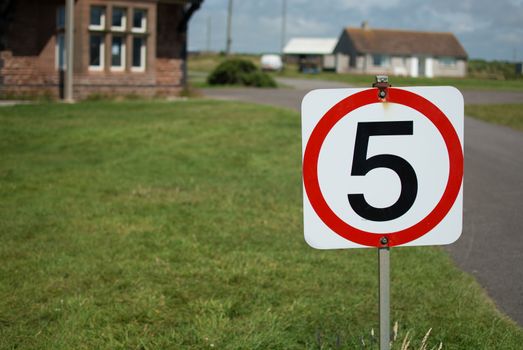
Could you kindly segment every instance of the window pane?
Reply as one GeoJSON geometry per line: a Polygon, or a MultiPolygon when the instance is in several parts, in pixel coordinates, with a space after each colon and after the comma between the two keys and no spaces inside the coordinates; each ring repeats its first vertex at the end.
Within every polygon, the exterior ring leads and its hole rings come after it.
{"type": "Polygon", "coordinates": [[[389,56],[387,55],[374,55],[372,56],[373,62],[373,66],[386,67],[389,65],[389,56]]]}
{"type": "Polygon", "coordinates": [[[90,25],[95,26],[102,26],[103,24],[103,17],[105,12],[105,8],[101,6],[93,6],[91,7],[90,16],[90,25]]]}
{"type": "Polygon", "coordinates": [[[112,45],[112,66],[120,67],[123,66],[123,37],[114,36],[113,38],[112,45]]]}
{"type": "Polygon", "coordinates": [[[455,65],[456,63],[456,59],[453,57],[441,57],[440,60],[441,64],[449,66],[450,65],[455,65]]]}
{"type": "Polygon", "coordinates": [[[144,38],[138,37],[134,37],[133,40],[133,45],[132,62],[132,66],[137,68],[145,66],[143,61],[144,59],[142,52],[145,48],[143,47],[144,45],[144,38]]]}
{"type": "Polygon", "coordinates": [[[380,55],[373,55],[373,65],[376,66],[381,66],[382,60],[382,56],[380,55]]]}
{"type": "Polygon", "coordinates": [[[114,7],[113,9],[112,16],[112,26],[115,27],[123,27],[124,25],[125,9],[123,8],[114,7]]]}
{"type": "Polygon", "coordinates": [[[57,28],[60,29],[64,28],[65,26],[65,7],[63,6],[59,6],[57,12],[57,28]]]}
{"type": "Polygon", "coordinates": [[[60,69],[64,69],[65,67],[65,45],[64,34],[58,34],[57,37],[57,41],[58,67],[60,69]]]}
{"type": "Polygon", "coordinates": [[[92,66],[101,67],[101,56],[102,52],[101,48],[102,42],[102,36],[100,35],[90,35],[90,59],[89,63],[91,67],[92,66]]]}
{"type": "Polygon", "coordinates": [[[140,29],[145,29],[146,17],[146,12],[145,10],[141,10],[135,9],[133,15],[133,28],[140,29]]]}

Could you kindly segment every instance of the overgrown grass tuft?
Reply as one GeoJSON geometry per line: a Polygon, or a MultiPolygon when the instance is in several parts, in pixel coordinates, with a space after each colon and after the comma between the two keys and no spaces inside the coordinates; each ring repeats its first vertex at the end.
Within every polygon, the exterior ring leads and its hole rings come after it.
{"type": "Polygon", "coordinates": [[[483,105],[466,105],[465,110],[466,114],[479,119],[489,122],[510,127],[516,129],[523,131],[523,103],[521,104],[505,104],[483,105]]]}
{"type": "MultiPolygon", "coordinates": [[[[174,102],[85,102],[74,105],[48,104],[0,108],[0,340],[1,349],[319,349],[359,349],[371,328],[377,329],[377,253],[372,250],[318,251],[308,248],[302,238],[300,124],[297,112],[253,105],[200,100],[174,102]]],[[[458,271],[442,248],[399,248],[392,251],[392,318],[400,323],[399,334],[409,332],[411,348],[419,348],[428,329],[433,328],[426,346],[431,349],[443,342],[445,349],[519,349],[523,341],[523,331],[499,312],[471,276],[458,271]]],[[[365,348],[377,348],[375,342],[365,348]]]]}
{"type": "MultiPolygon", "coordinates": [[[[519,91],[523,90],[523,79],[518,79],[502,80],[477,77],[465,77],[461,78],[455,77],[436,77],[432,78],[422,77],[413,77],[389,76],[389,80],[393,87],[412,86],[453,86],[461,90],[485,90],[508,91],[519,91]]],[[[298,72],[297,67],[288,64],[282,73],[274,73],[274,76],[308,79],[316,79],[334,81],[350,84],[356,86],[360,86],[369,87],[375,79],[374,75],[347,73],[323,72],[315,74],[306,74],[298,72]]]]}

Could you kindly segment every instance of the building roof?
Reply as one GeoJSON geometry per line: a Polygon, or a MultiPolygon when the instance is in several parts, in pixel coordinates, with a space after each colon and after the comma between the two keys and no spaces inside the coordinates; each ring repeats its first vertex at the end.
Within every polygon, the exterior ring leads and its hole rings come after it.
{"type": "Polygon", "coordinates": [[[449,32],[429,32],[398,30],[363,28],[353,28],[349,27],[344,30],[350,38],[356,50],[361,53],[367,53],[397,55],[412,55],[417,54],[439,56],[447,56],[459,58],[467,58],[467,54],[463,47],[455,36],[449,32]]]}
{"type": "Polygon", "coordinates": [[[283,54],[310,54],[319,55],[332,54],[336,45],[338,40],[335,38],[292,38],[283,49],[283,54]]]}

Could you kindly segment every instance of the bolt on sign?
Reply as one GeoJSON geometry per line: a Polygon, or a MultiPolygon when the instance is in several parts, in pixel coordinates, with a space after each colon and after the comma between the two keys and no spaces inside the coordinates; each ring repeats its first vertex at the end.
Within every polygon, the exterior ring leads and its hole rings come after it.
{"type": "Polygon", "coordinates": [[[306,242],[315,249],[342,249],[347,248],[440,245],[449,244],[457,240],[462,230],[463,184],[463,138],[464,104],[462,94],[454,87],[417,87],[395,88],[389,87],[385,89],[322,89],[309,92],[302,101],[303,180],[304,190],[304,233],[306,242]]]}

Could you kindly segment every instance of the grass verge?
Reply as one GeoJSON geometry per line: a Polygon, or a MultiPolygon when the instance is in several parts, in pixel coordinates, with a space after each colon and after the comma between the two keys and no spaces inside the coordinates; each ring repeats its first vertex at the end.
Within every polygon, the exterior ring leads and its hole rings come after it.
{"type": "MultiPolygon", "coordinates": [[[[417,78],[409,77],[391,76],[390,79],[393,86],[444,86],[448,85],[457,87],[458,89],[471,90],[523,91],[523,79],[511,79],[505,80],[467,77],[463,78],[448,78],[444,77],[426,78],[421,77],[417,78]]],[[[284,72],[280,73],[271,73],[275,77],[288,77],[306,79],[315,79],[335,81],[360,86],[368,87],[375,79],[375,75],[348,74],[344,73],[322,72],[315,74],[305,74],[298,72],[297,65],[293,64],[287,64],[284,72]]],[[[209,72],[220,63],[225,60],[227,56],[203,54],[201,55],[194,55],[189,58],[188,65],[190,70],[195,72],[193,81],[196,85],[201,84],[198,75],[202,75],[209,72]]],[[[236,57],[251,60],[254,64],[259,65],[260,57],[255,55],[233,55],[236,57]]]]}
{"type": "Polygon", "coordinates": [[[248,60],[254,64],[259,67],[260,65],[260,56],[256,55],[239,54],[229,55],[231,56],[216,54],[203,54],[199,55],[190,55],[188,62],[188,67],[190,71],[209,73],[215,69],[218,65],[228,59],[233,58],[248,60]]]}
{"type": "MultiPolygon", "coordinates": [[[[466,90],[487,90],[510,91],[519,91],[523,90],[523,79],[511,80],[501,80],[474,78],[454,78],[442,77],[428,78],[420,77],[416,78],[410,77],[390,76],[389,79],[392,85],[397,87],[406,86],[453,86],[459,89],[466,90]]],[[[369,86],[375,79],[375,75],[367,75],[327,72],[322,72],[315,74],[302,74],[292,67],[281,73],[275,73],[275,76],[308,79],[312,79],[327,80],[341,82],[358,86],[369,86]]]]}
{"type": "MultiPolygon", "coordinates": [[[[0,108],[0,278],[0,348],[5,349],[311,349],[376,349],[377,309],[376,253],[372,250],[318,251],[308,248],[302,239],[300,152],[300,125],[298,113],[254,105],[200,100],[173,102],[86,102],[74,105],[46,104],[0,108]]],[[[442,248],[399,248],[392,251],[392,318],[399,322],[399,339],[409,332],[412,346],[418,348],[430,327],[429,349],[443,342],[445,349],[519,349],[523,341],[523,330],[501,315],[472,277],[456,269],[442,248]]]]}
{"type": "Polygon", "coordinates": [[[519,130],[523,131],[523,104],[496,104],[492,105],[465,105],[465,114],[489,122],[510,127],[519,130]]]}

